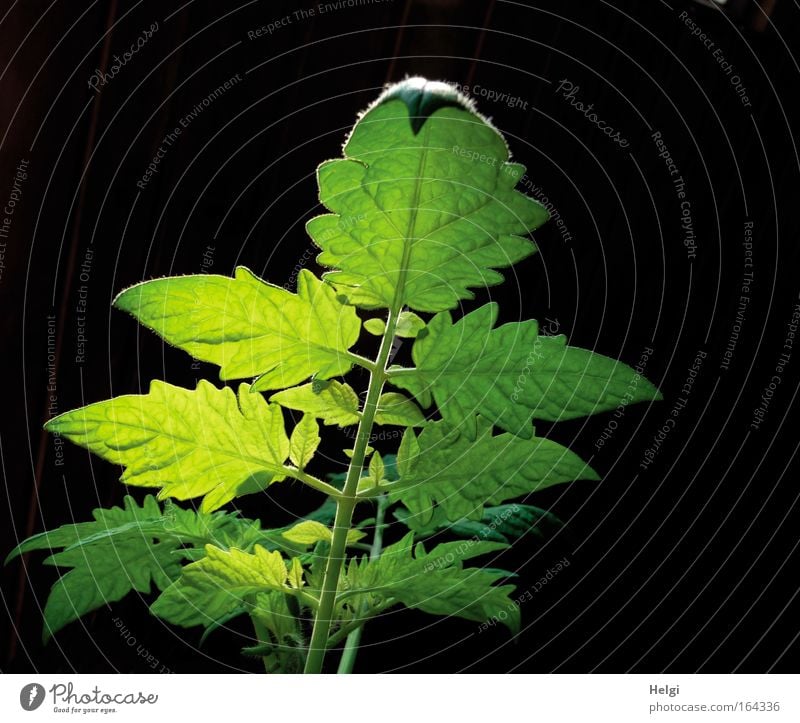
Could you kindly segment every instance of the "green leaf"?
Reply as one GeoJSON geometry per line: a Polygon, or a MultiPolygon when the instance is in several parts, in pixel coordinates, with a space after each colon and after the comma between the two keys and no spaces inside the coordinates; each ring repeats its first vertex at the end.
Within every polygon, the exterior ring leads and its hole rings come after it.
{"type": "Polygon", "coordinates": [[[409,311],[404,311],[399,314],[397,325],[395,331],[396,336],[404,338],[415,338],[426,325],[425,321],[416,314],[409,311]]]}
{"type": "Polygon", "coordinates": [[[165,589],[151,607],[151,612],[169,623],[186,627],[197,625],[211,626],[216,621],[239,610],[244,612],[253,605],[257,593],[269,591],[289,592],[287,566],[278,551],[270,552],[257,545],[252,554],[235,549],[227,551],[207,544],[205,557],[184,567],[180,576],[175,582],[165,589]]]}
{"type": "Polygon", "coordinates": [[[171,506],[163,511],[151,495],[147,495],[140,507],[130,495],[124,498],[123,507],[99,508],[93,511],[94,521],[64,525],[55,530],[37,534],[18,545],[9,555],[6,562],[25,552],[44,549],[54,553],[45,560],[45,564],[71,569],[53,585],[44,610],[44,641],[67,624],[104,605],[119,600],[132,591],[148,594],[153,584],[162,591],[181,573],[182,544],[235,536],[244,526],[254,524],[226,513],[204,514],[171,506]]]}
{"type": "Polygon", "coordinates": [[[363,322],[364,329],[369,333],[375,336],[381,336],[385,333],[386,325],[385,320],[378,318],[370,318],[363,322]]]}
{"type": "Polygon", "coordinates": [[[299,271],[296,294],[261,280],[245,267],[238,267],[233,278],[210,274],[163,278],[140,283],[122,292],[113,302],[116,307],[128,312],[167,341],[197,358],[220,366],[220,379],[227,380],[260,376],[253,385],[254,390],[285,388],[296,384],[313,375],[324,378],[342,375],[352,367],[347,351],[359,337],[360,323],[354,309],[338,301],[333,288],[317,279],[308,269],[299,271]]]}
{"type": "Polygon", "coordinates": [[[298,557],[293,558],[289,569],[288,580],[290,586],[294,588],[299,589],[305,585],[304,576],[304,570],[301,562],[298,557]]]}
{"type": "Polygon", "coordinates": [[[368,477],[376,486],[384,481],[385,473],[385,466],[382,458],[379,453],[375,452],[371,457],[368,468],[368,477]]]}
{"type": "Polygon", "coordinates": [[[306,413],[322,419],[325,425],[333,425],[346,426],[358,423],[359,419],[359,398],[350,385],[333,380],[321,385],[311,383],[287,389],[272,395],[269,400],[286,408],[306,413]]]}
{"type": "Polygon", "coordinates": [[[390,369],[390,381],[413,394],[425,408],[430,405],[431,392],[444,419],[456,425],[478,413],[507,431],[524,436],[530,435],[530,420],[560,421],[611,410],[620,404],[662,399],[661,395],[652,384],[623,363],[584,349],[566,346],[565,336],[540,336],[536,320],[508,323],[494,329],[498,311],[497,303],[489,303],[454,323],[447,312],[438,315],[429,322],[426,335],[414,342],[412,354],[416,369],[390,369]]]}
{"type": "MultiPolygon", "coordinates": [[[[348,458],[352,459],[355,450],[351,448],[347,448],[342,451],[348,458]]],[[[365,458],[372,454],[375,451],[373,447],[367,446],[365,449],[365,458]]]]}
{"type": "MultiPolygon", "coordinates": [[[[332,531],[326,526],[318,522],[311,520],[304,520],[286,530],[282,533],[284,538],[301,545],[308,546],[313,545],[320,541],[330,543],[332,538],[332,531]]],[[[347,544],[349,545],[359,541],[365,537],[366,533],[356,529],[352,529],[347,531],[347,544]]]]}
{"type": "Polygon", "coordinates": [[[423,426],[426,421],[424,416],[418,406],[411,400],[402,394],[393,392],[389,392],[381,395],[375,417],[375,423],[384,425],[410,426],[414,427],[423,426]]]}
{"type": "Polygon", "coordinates": [[[432,517],[423,525],[418,517],[402,506],[397,508],[392,512],[398,520],[414,531],[417,536],[430,536],[442,531],[447,531],[460,537],[508,543],[525,535],[530,534],[540,539],[545,539],[548,532],[563,527],[563,522],[550,512],[531,505],[514,503],[489,507],[485,507],[480,520],[471,520],[466,518],[450,521],[442,508],[437,506],[432,517]]]}
{"type": "Polygon", "coordinates": [[[251,394],[247,384],[240,385],[238,397],[228,388],[218,389],[202,379],[194,391],[153,380],[148,394],[123,396],[77,409],[54,417],[44,426],[48,431],[56,432],[111,462],[126,467],[120,480],[129,485],[161,488],[159,498],[170,496],[183,500],[203,495],[202,511],[213,511],[239,495],[258,491],[286,477],[284,463],[290,452],[280,406],[268,404],[261,395],[251,394]]]}
{"type": "Polygon", "coordinates": [[[479,417],[473,421],[475,432],[468,434],[451,428],[443,422],[429,424],[418,436],[409,428],[403,437],[415,435],[417,441],[404,443],[397,454],[401,476],[390,496],[393,501],[401,501],[424,525],[432,518],[435,504],[440,506],[451,521],[462,518],[481,519],[484,505],[496,504],[537,491],[556,484],[581,479],[597,480],[599,475],[569,449],[545,438],[522,439],[507,433],[493,436],[491,423],[479,417]]]}
{"type": "MultiPolygon", "coordinates": [[[[395,336],[403,338],[415,338],[421,330],[425,328],[425,321],[413,312],[407,311],[403,311],[399,314],[395,330],[395,336]]],[[[369,333],[376,336],[381,336],[385,333],[386,323],[382,318],[372,318],[364,321],[363,325],[365,330],[369,333]]]]}
{"type": "Polygon", "coordinates": [[[465,568],[462,563],[468,559],[507,548],[504,544],[482,541],[462,541],[440,544],[427,554],[422,543],[413,547],[413,533],[409,533],[397,543],[386,548],[377,560],[352,560],[341,583],[340,603],[341,615],[346,619],[388,602],[394,602],[435,615],[456,616],[479,622],[485,621],[503,611],[504,615],[499,616],[512,632],[519,630],[519,609],[508,597],[515,588],[511,585],[498,586],[494,584],[510,574],[501,570],[473,568],[465,568]]]}
{"type": "Polygon", "coordinates": [[[322,250],[318,262],[336,269],[325,276],[352,303],[365,308],[410,308],[420,311],[435,312],[454,307],[463,299],[473,298],[470,288],[496,284],[503,278],[495,269],[509,266],[536,251],[532,242],[522,236],[542,224],[549,215],[538,202],[513,189],[526,170],[519,164],[508,162],[509,152],[502,135],[450,86],[412,78],[391,88],[358,120],[344,147],[344,158],[325,162],[317,169],[321,201],[332,214],[317,217],[308,222],[307,231],[322,250]]]}
{"type": "Polygon", "coordinates": [[[313,457],[321,440],[319,434],[319,426],[313,415],[308,414],[304,414],[300,421],[295,427],[290,438],[289,451],[289,456],[292,462],[301,470],[308,464],[313,457]]]}

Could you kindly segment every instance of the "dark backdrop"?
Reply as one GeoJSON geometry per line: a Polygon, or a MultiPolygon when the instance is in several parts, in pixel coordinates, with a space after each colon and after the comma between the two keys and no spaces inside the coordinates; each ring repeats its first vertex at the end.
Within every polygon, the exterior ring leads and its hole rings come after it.
{"type": "MultiPolygon", "coordinates": [[[[536,317],[581,345],[634,364],[646,355],[646,375],[664,390],[664,402],[629,408],[610,430],[611,415],[538,429],[590,459],[604,481],[555,488],[530,500],[558,514],[568,526],[544,545],[525,538],[501,559],[526,591],[562,557],[570,563],[522,606],[523,632],[513,642],[499,626],[478,634],[475,624],[401,611],[368,626],[357,669],[364,671],[789,671],[797,659],[797,436],[787,417],[796,400],[799,347],[780,365],[798,296],[797,59],[798,8],[792,2],[729,2],[725,10],[677,0],[578,3],[430,0],[314,4],[278,2],[104,2],[15,2],[0,14],[0,200],[17,202],[4,242],[0,282],[3,335],[2,461],[8,516],[3,528],[3,554],[23,537],[122,500],[119,470],[70,446],[61,465],[41,426],[50,414],[116,394],[142,391],[153,377],[192,387],[197,376],[216,377],[109,307],[112,296],[128,284],[158,275],[210,271],[228,274],[240,262],[278,284],[289,283],[298,262],[319,273],[303,223],[318,212],[314,171],[320,161],[335,156],[357,113],[389,82],[413,73],[470,86],[481,110],[494,120],[529,173],[528,192],[547,202],[560,218],[534,234],[541,252],[509,272],[507,284],[479,294],[476,303],[498,298],[506,318],[536,317]],[[165,136],[183,120],[186,124],[147,183],[137,186],[165,136]],[[615,142],[574,106],[591,103],[598,119],[620,133],[615,142]],[[147,30],[152,34],[126,63],[117,61],[147,30]],[[201,102],[228,80],[231,87],[206,106],[201,102]],[[658,445],[653,440],[670,417],[676,421],[658,445]],[[666,148],[678,172],[658,156],[666,148]],[[681,200],[672,181],[686,183],[681,200]],[[699,372],[684,392],[693,364],[699,372]]],[[[152,618],[137,595],[70,626],[42,648],[40,609],[56,573],[34,557],[2,569],[4,671],[151,671],[140,650],[177,672],[259,670],[220,634],[198,647],[198,632],[168,629],[152,618]],[[137,644],[120,634],[113,618],[122,620],[137,644]]],[[[242,509],[273,525],[315,506],[315,496],[285,485],[270,495],[243,499],[242,509]]],[[[316,467],[319,472],[341,469],[338,457],[316,467]]]]}

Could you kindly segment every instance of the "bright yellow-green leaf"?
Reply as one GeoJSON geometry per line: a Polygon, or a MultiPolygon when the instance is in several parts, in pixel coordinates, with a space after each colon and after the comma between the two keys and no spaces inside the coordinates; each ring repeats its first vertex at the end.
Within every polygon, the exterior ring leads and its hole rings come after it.
{"type": "Polygon", "coordinates": [[[403,394],[392,392],[386,392],[380,398],[375,418],[376,423],[384,425],[411,426],[421,426],[425,424],[425,418],[418,406],[403,394]]]}
{"type": "Polygon", "coordinates": [[[238,267],[233,278],[211,274],[204,274],[164,278],[140,283],[122,292],[114,301],[115,306],[130,313],[170,343],[183,349],[197,358],[220,366],[220,378],[226,380],[260,376],[253,389],[263,390],[289,387],[313,375],[323,378],[338,376],[347,372],[353,365],[346,352],[358,338],[361,325],[354,309],[339,302],[333,288],[319,280],[308,270],[300,270],[296,294],[261,280],[245,267],[238,267]]]}
{"type": "Polygon", "coordinates": [[[385,333],[386,325],[384,319],[372,318],[364,321],[363,325],[365,330],[369,333],[375,336],[381,336],[385,333]]]}
{"type": "Polygon", "coordinates": [[[368,474],[369,478],[375,487],[378,485],[385,479],[385,466],[382,458],[380,454],[376,452],[371,457],[368,467],[368,474]]]}
{"type": "Polygon", "coordinates": [[[434,312],[454,307],[463,299],[473,298],[470,288],[496,284],[503,278],[495,269],[509,266],[536,251],[534,244],[523,236],[546,221],[548,214],[538,202],[513,189],[524,174],[524,166],[508,162],[509,152],[503,137],[467,100],[447,85],[413,77],[389,89],[359,120],[344,146],[344,158],[325,162],[317,169],[321,201],[333,213],[313,218],[307,225],[308,232],[322,250],[318,262],[336,269],[325,276],[355,305],[367,308],[403,308],[434,312]]]}
{"type": "MultiPolygon", "coordinates": [[[[355,450],[351,448],[347,448],[342,451],[348,458],[352,459],[355,450]]],[[[365,449],[365,459],[375,451],[373,447],[367,446],[365,449]]]]}
{"type": "Polygon", "coordinates": [[[292,559],[288,575],[288,580],[291,587],[298,589],[302,588],[305,583],[303,578],[304,572],[302,564],[299,558],[296,557],[292,559]]]}
{"type": "Polygon", "coordinates": [[[285,478],[284,464],[289,454],[289,443],[280,406],[268,404],[260,394],[250,394],[248,384],[240,385],[238,398],[230,388],[219,389],[202,380],[194,391],[153,380],[148,394],[123,396],[90,405],[60,415],[47,422],[46,428],[92,451],[108,461],[126,467],[121,480],[128,485],[161,488],[158,496],[185,499],[203,496],[202,511],[213,511],[237,496],[257,491],[285,478]]]}
{"type": "Polygon", "coordinates": [[[309,414],[304,414],[300,421],[295,427],[290,438],[290,448],[289,455],[291,460],[298,468],[303,469],[311,460],[320,442],[319,430],[319,426],[313,415],[309,414]]]}
{"type": "MultiPolygon", "coordinates": [[[[418,334],[425,326],[425,321],[413,312],[407,311],[403,311],[399,315],[395,330],[395,335],[402,338],[415,338],[418,334]]],[[[364,321],[363,325],[366,331],[375,336],[382,336],[386,328],[386,323],[383,319],[377,318],[372,318],[364,321]]]]}
{"type": "MultiPolygon", "coordinates": [[[[303,545],[313,545],[320,541],[330,542],[332,538],[332,531],[326,526],[318,522],[311,520],[305,520],[295,525],[291,528],[283,533],[283,536],[290,541],[303,545]]],[[[359,530],[352,529],[347,531],[347,543],[350,544],[357,542],[365,536],[365,533],[359,530]]]]}
{"type": "Polygon", "coordinates": [[[346,384],[333,380],[320,384],[310,383],[278,392],[270,397],[270,401],[289,409],[305,412],[323,420],[324,424],[344,426],[355,424],[359,422],[359,399],[353,388],[346,384]]]}
{"type": "Polygon", "coordinates": [[[151,607],[152,612],[168,622],[187,627],[194,625],[209,625],[238,610],[253,604],[258,593],[268,591],[289,591],[287,567],[279,552],[269,552],[260,546],[256,546],[252,554],[233,549],[226,551],[211,545],[206,545],[206,557],[184,567],[181,576],[161,594],[151,607]]]}

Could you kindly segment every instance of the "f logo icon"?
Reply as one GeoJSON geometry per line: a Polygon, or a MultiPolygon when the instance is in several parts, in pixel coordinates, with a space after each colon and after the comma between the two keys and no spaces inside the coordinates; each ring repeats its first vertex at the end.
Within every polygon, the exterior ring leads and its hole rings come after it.
{"type": "Polygon", "coordinates": [[[27,711],[32,711],[36,709],[43,703],[45,696],[45,691],[42,685],[35,683],[25,685],[21,690],[20,695],[20,703],[22,708],[27,711]]]}

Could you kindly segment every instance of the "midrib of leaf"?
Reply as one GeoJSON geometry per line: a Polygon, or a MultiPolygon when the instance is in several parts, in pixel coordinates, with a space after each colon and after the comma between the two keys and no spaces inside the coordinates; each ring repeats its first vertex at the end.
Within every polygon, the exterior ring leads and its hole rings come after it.
{"type": "Polygon", "coordinates": [[[386,333],[390,332],[393,339],[396,329],[397,319],[402,303],[408,271],[408,267],[414,243],[418,207],[428,154],[429,127],[427,123],[422,128],[423,139],[412,200],[410,207],[410,214],[404,239],[403,253],[398,278],[398,282],[393,299],[389,317],[390,322],[394,322],[391,329],[387,326],[386,333]]]}

